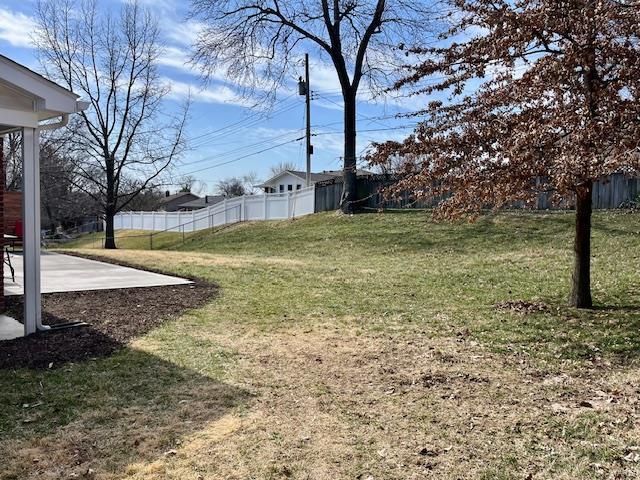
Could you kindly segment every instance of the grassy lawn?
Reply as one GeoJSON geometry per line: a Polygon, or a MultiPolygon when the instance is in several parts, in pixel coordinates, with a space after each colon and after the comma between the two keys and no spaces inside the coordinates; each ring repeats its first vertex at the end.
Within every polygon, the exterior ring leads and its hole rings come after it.
{"type": "MultiPolygon", "coordinates": [[[[47,478],[234,479],[404,479],[435,478],[526,479],[628,479],[640,477],[640,215],[604,212],[594,215],[592,280],[596,309],[584,313],[564,306],[570,284],[573,215],[564,213],[490,215],[474,223],[433,223],[425,211],[347,216],[320,214],[290,221],[241,224],[222,231],[164,235],[154,241],[154,251],[140,232],[121,232],[118,251],[98,252],[111,258],[173,273],[200,277],[219,284],[223,293],[208,305],[146,335],[114,357],[42,371],[0,371],[0,451],[4,457],[2,479],[47,478]],[[541,310],[526,314],[495,306],[500,302],[533,301],[541,310]]],[[[75,241],[74,250],[95,254],[99,239],[89,236],[75,241]]]]}

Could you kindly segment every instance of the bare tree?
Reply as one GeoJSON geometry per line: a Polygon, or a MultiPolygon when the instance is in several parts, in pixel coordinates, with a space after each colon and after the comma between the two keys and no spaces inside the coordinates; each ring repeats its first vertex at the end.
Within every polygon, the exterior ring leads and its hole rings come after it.
{"type": "Polygon", "coordinates": [[[533,202],[541,191],[552,192],[556,199],[575,198],[576,212],[574,247],[575,258],[570,305],[581,308],[592,307],[590,282],[592,188],[594,182],[616,172],[640,173],[640,3],[618,0],[576,0],[568,2],[489,0],[454,0],[452,7],[460,8],[454,23],[440,46],[418,50],[427,57],[403,83],[416,85],[416,90],[427,94],[448,90],[454,95],[451,103],[432,102],[424,112],[427,118],[405,142],[378,145],[377,160],[384,163],[393,154],[412,159],[403,166],[404,179],[396,186],[397,191],[412,190],[420,196],[452,195],[438,207],[441,216],[452,217],[467,213],[476,214],[488,203],[498,208],[516,201],[533,202]],[[479,81],[480,86],[469,93],[464,88],[479,81]],[[443,74],[445,80],[433,82],[433,78],[443,74]]]}
{"type": "Polygon", "coordinates": [[[88,217],[92,217],[95,221],[99,214],[99,208],[97,204],[89,195],[78,189],[75,185],[77,179],[75,160],[65,153],[64,144],[54,136],[49,136],[44,138],[40,148],[41,176],[40,180],[42,215],[42,226],[55,233],[58,227],[65,229],[78,226],[88,217]]]}
{"type": "Polygon", "coordinates": [[[283,172],[288,171],[294,171],[298,168],[296,163],[292,162],[288,162],[282,161],[277,164],[270,166],[269,171],[270,176],[273,177],[278,175],[283,172]]]}
{"type": "Polygon", "coordinates": [[[321,58],[328,58],[335,69],[341,88],[344,104],[344,186],[341,209],[350,213],[356,206],[357,199],[356,178],[356,116],[357,94],[364,78],[371,88],[380,88],[389,84],[390,77],[405,60],[401,46],[425,43],[429,34],[430,2],[417,0],[192,0],[192,15],[206,24],[195,45],[194,62],[201,66],[206,77],[217,74],[219,68],[226,68],[226,75],[250,89],[264,89],[269,92],[282,85],[305,44],[316,48],[321,58]]]}
{"type": "Polygon", "coordinates": [[[105,248],[115,248],[114,227],[113,219],[116,213],[126,207],[142,191],[159,182],[174,160],[184,150],[184,130],[188,108],[186,104],[183,113],[167,121],[162,115],[162,101],[169,89],[161,83],[157,70],[157,60],[161,50],[156,19],[136,3],[125,3],[117,16],[99,8],[96,0],[79,3],[72,0],[45,0],[38,3],[37,13],[38,31],[35,40],[42,66],[48,76],[90,102],[90,108],[80,114],[69,128],[72,134],[68,136],[79,180],[74,184],[99,203],[106,222],[105,248]]]}
{"type": "Polygon", "coordinates": [[[259,189],[256,184],[260,183],[257,174],[254,172],[250,172],[240,177],[232,177],[218,181],[216,188],[218,194],[229,197],[233,197],[245,195],[254,195],[259,189]]]}
{"type": "Polygon", "coordinates": [[[22,159],[21,155],[22,141],[22,135],[19,133],[11,133],[6,136],[6,142],[3,143],[4,157],[5,181],[5,189],[11,191],[22,189],[22,159]]]}
{"type": "Polygon", "coordinates": [[[234,197],[246,195],[246,191],[244,183],[242,179],[237,177],[232,177],[226,179],[220,180],[217,184],[217,190],[218,194],[223,195],[227,197],[234,197]]]}
{"type": "Polygon", "coordinates": [[[206,190],[208,185],[204,182],[191,175],[187,175],[182,177],[181,177],[178,184],[180,192],[190,192],[196,194],[200,194],[206,190]]]}
{"type": "Polygon", "coordinates": [[[242,180],[244,185],[246,195],[254,195],[262,190],[258,187],[260,180],[256,172],[252,171],[242,176],[242,180]]]}

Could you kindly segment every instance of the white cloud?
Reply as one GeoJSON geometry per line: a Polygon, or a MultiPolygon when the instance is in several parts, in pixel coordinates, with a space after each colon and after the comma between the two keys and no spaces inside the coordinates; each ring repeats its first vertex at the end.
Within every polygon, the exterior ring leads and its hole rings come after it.
{"type": "Polygon", "coordinates": [[[165,20],[163,23],[163,28],[166,38],[179,45],[189,47],[194,44],[205,25],[200,22],[190,21],[177,22],[165,20]]]}
{"type": "Polygon", "coordinates": [[[172,89],[167,97],[179,100],[185,100],[189,94],[193,101],[199,102],[221,104],[236,105],[246,107],[251,106],[250,102],[246,99],[240,96],[228,86],[222,85],[213,85],[209,87],[203,88],[197,85],[192,84],[171,79],[165,77],[162,82],[166,84],[172,89]]]}
{"type": "Polygon", "coordinates": [[[0,8],[0,39],[4,40],[13,46],[18,47],[32,47],[30,35],[34,34],[36,30],[36,21],[31,17],[22,13],[0,8]]]}
{"type": "Polygon", "coordinates": [[[158,63],[162,65],[167,66],[190,73],[194,72],[191,66],[188,64],[189,60],[188,52],[181,48],[173,46],[168,46],[163,49],[163,54],[158,59],[158,63]]]}

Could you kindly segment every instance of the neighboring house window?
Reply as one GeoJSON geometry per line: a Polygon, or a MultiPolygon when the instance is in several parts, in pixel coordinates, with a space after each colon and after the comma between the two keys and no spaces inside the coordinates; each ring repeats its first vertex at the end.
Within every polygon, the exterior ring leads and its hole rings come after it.
{"type": "Polygon", "coordinates": [[[288,184],[287,189],[288,191],[292,191],[293,190],[293,186],[292,184],[288,184]]]}
{"type": "Polygon", "coordinates": [[[280,192],[284,192],[284,185],[282,184],[279,185],[279,190],[280,192]]]}
{"type": "Polygon", "coordinates": [[[299,190],[303,187],[302,186],[301,184],[297,184],[296,189],[299,190]]]}

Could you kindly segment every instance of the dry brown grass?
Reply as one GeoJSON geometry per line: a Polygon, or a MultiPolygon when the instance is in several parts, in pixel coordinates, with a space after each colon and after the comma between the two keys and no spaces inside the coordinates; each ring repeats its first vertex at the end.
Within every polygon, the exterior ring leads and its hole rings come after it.
{"type": "MultiPolygon", "coordinates": [[[[463,336],[456,340],[433,339],[418,330],[410,335],[368,334],[327,326],[267,333],[238,326],[234,331],[213,332],[206,338],[238,353],[238,361],[225,385],[194,379],[191,384],[165,394],[182,398],[171,413],[157,419],[145,407],[136,406],[117,412],[88,412],[54,434],[15,445],[7,454],[9,471],[24,473],[21,478],[77,478],[210,479],[286,478],[326,480],[341,478],[383,479],[432,478],[517,478],[578,479],[593,475],[604,478],[636,478],[640,471],[627,447],[638,444],[637,393],[639,374],[600,366],[576,376],[550,374],[525,362],[494,355],[463,336]],[[584,422],[598,424],[594,438],[576,440],[571,434],[584,422]],[[620,456],[604,470],[598,460],[599,447],[620,456]],[[243,393],[243,402],[236,403],[224,390],[243,393]],[[594,461],[587,461],[579,449],[594,451],[594,461]],[[111,419],[107,425],[102,425],[105,414],[111,419]],[[503,470],[522,475],[503,475],[503,470]]],[[[141,340],[134,346],[154,352],[154,345],[141,340]]]]}
{"type": "MultiPolygon", "coordinates": [[[[629,453],[624,447],[638,444],[636,390],[638,375],[598,368],[576,377],[543,373],[523,362],[507,361],[465,340],[434,340],[417,331],[411,336],[366,335],[330,328],[272,334],[239,331],[230,342],[228,335],[215,337],[217,341],[240,352],[241,360],[234,381],[256,395],[256,402],[221,440],[209,442],[206,455],[188,447],[165,465],[169,478],[187,478],[191,471],[209,472],[207,478],[299,478],[325,480],[340,478],[500,478],[502,468],[538,478],[576,479],[599,469],[598,462],[579,461],[575,450],[620,447],[620,452],[629,453]],[[597,430],[602,437],[576,442],[567,431],[580,423],[597,417],[600,411],[607,411],[607,421],[597,430]],[[562,464],[562,474],[556,474],[555,463],[562,464]],[[494,472],[486,466],[497,466],[494,472]]],[[[612,478],[635,478],[640,472],[635,463],[620,459],[619,468],[605,472],[612,478]]],[[[220,428],[216,421],[204,430],[220,428]]]]}

